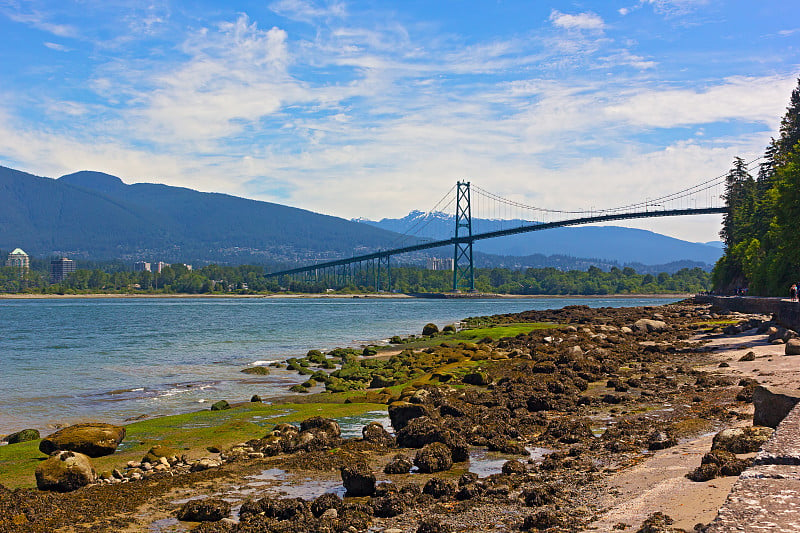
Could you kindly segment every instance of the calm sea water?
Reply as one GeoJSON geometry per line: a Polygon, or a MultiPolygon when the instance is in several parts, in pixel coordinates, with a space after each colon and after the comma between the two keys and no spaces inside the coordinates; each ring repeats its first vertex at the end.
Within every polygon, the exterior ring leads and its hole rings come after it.
{"type": "Polygon", "coordinates": [[[305,380],[293,372],[274,372],[269,376],[254,376],[241,373],[242,368],[302,355],[312,348],[327,350],[339,346],[356,346],[398,335],[419,333],[427,321],[442,326],[467,317],[585,304],[593,307],[659,305],[672,300],[659,298],[631,299],[598,298],[441,300],[415,299],[221,299],[213,298],[119,299],[0,300],[0,435],[31,426],[46,431],[57,425],[90,420],[120,422],[137,416],[173,414],[203,408],[216,400],[244,401],[254,394],[267,396],[285,392],[289,385],[305,380]]]}

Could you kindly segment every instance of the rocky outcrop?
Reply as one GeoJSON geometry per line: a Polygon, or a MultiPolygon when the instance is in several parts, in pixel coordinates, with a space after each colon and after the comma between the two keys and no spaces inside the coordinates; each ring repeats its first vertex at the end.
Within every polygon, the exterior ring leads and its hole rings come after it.
{"type": "Polygon", "coordinates": [[[405,402],[395,402],[389,405],[388,412],[392,426],[397,433],[401,430],[413,419],[431,415],[430,410],[424,405],[405,402]]]}
{"type": "Polygon", "coordinates": [[[50,435],[41,441],[39,447],[40,451],[48,455],[63,450],[77,452],[92,457],[99,457],[113,454],[119,444],[125,436],[125,427],[99,423],[86,423],[66,427],[50,435]]]}
{"type": "Polygon", "coordinates": [[[63,492],[69,492],[95,482],[97,478],[95,470],[89,457],[83,454],[71,451],[60,451],[38,465],[35,471],[37,486],[40,490],[63,492]]]}
{"type": "Polygon", "coordinates": [[[449,470],[453,463],[452,452],[447,446],[440,442],[435,442],[430,444],[426,444],[422,449],[417,452],[414,461],[415,466],[423,473],[431,473],[449,470]]]}
{"type": "Polygon", "coordinates": [[[667,324],[663,321],[659,320],[643,319],[638,319],[633,325],[631,329],[634,331],[644,333],[659,332],[663,331],[667,329],[667,324]]]}
{"type": "Polygon", "coordinates": [[[413,460],[404,454],[397,454],[392,459],[384,468],[384,473],[389,474],[408,474],[413,466],[413,460]]]}
{"type": "Polygon", "coordinates": [[[356,462],[355,463],[341,467],[340,472],[343,484],[346,490],[346,496],[371,496],[375,491],[375,487],[376,479],[375,475],[366,463],[356,462]]]}
{"type": "Polygon", "coordinates": [[[223,499],[217,498],[208,498],[197,500],[191,500],[185,503],[177,513],[177,518],[182,521],[203,522],[213,522],[221,520],[229,516],[231,512],[231,504],[223,499]]]}
{"type": "Polygon", "coordinates": [[[785,349],[785,355],[789,356],[800,355],[800,338],[791,338],[786,342],[785,349]]]}
{"type": "Polygon", "coordinates": [[[372,422],[362,428],[362,436],[365,441],[384,446],[390,446],[394,444],[394,439],[379,422],[372,422]]]}
{"type": "Polygon", "coordinates": [[[10,434],[3,438],[3,441],[9,444],[15,444],[39,439],[40,435],[39,431],[35,429],[26,429],[10,434]]]}
{"type": "Polygon", "coordinates": [[[742,454],[756,452],[768,441],[774,431],[770,427],[754,426],[753,427],[737,428],[730,428],[721,431],[714,436],[712,443],[712,450],[721,449],[736,454],[742,454]]]}

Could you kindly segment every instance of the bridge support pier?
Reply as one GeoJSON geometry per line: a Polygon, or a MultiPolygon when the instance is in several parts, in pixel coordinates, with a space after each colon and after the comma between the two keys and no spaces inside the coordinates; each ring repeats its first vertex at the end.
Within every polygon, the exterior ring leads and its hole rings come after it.
{"type": "Polygon", "coordinates": [[[462,286],[470,291],[474,291],[474,272],[471,212],[470,182],[463,182],[457,181],[454,249],[453,278],[453,292],[458,292],[462,286]]]}

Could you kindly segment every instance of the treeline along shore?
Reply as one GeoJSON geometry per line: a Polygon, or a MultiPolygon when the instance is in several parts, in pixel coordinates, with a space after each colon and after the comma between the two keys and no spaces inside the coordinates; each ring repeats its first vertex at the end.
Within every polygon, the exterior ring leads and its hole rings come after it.
{"type": "MultiPolygon", "coordinates": [[[[327,293],[333,290],[325,281],[301,281],[287,277],[278,279],[265,277],[265,267],[252,265],[232,266],[208,265],[191,271],[183,264],[168,265],[159,273],[145,271],[137,272],[126,270],[118,263],[104,264],[93,269],[79,268],[60,283],[51,283],[42,261],[34,266],[24,271],[13,267],[0,267],[0,293],[13,294],[210,294],[327,293]]],[[[563,271],[552,267],[515,270],[504,268],[479,268],[475,270],[475,285],[477,292],[524,295],[577,295],[696,293],[708,290],[712,284],[710,274],[700,268],[684,268],[674,273],[640,274],[630,267],[621,268],[613,267],[608,272],[592,266],[586,271],[575,270],[563,271]]],[[[392,287],[386,292],[403,293],[427,293],[446,292],[452,289],[452,271],[433,271],[415,267],[392,267],[392,287]]],[[[333,292],[355,294],[374,291],[373,279],[365,274],[363,278],[333,292]]]]}
{"type": "Polygon", "coordinates": [[[0,531],[128,531],[161,530],[215,532],[332,532],[579,531],[593,527],[610,531],[713,531],[716,512],[739,473],[750,465],[753,453],[770,437],[771,429],[752,426],[752,395],[759,381],[772,379],[771,365],[781,363],[784,345],[789,355],[793,335],[765,317],[725,312],[689,300],[657,307],[591,309],[587,305],[475,318],[464,321],[473,328],[460,331],[427,325],[421,335],[393,338],[389,346],[359,350],[340,348],[325,353],[316,350],[274,365],[300,373],[310,382],[279,398],[222,398],[209,410],[114,425],[71,426],[44,437],[17,431],[0,450],[0,531]],[[649,485],[671,475],[669,498],[649,485]],[[625,488],[621,479],[631,472],[638,485],[625,488]],[[640,474],[652,463],[661,465],[658,475],[640,474]]]}

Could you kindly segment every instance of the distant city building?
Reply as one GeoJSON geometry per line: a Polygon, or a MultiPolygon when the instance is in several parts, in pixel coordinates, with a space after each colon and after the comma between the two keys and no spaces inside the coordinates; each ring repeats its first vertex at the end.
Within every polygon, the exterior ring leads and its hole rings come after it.
{"type": "Polygon", "coordinates": [[[453,258],[442,258],[432,257],[427,259],[427,269],[429,270],[444,271],[448,270],[452,271],[454,268],[454,262],[453,258]]]}
{"type": "Polygon", "coordinates": [[[74,273],[76,269],[75,262],[67,258],[61,258],[56,260],[52,260],[50,266],[50,277],[51,283],[59,283],[68,277],[70,273],[74,273]]]}
{"type": "Polygon", "coordinates": [[[7,267],[14,267],[23,270],[29,269],[30,265],[30,260],[28,255],[21,248],[15,248],[8,256],[5,265],[7,267]]]}
{"type": "Polygon", "coordinates": [[[170,266],[166,263],[161,261],[158,262],[153,264],[152,272],[161,273],[164,268],[168,266],[170,266]]]}
{"type": "Polygon", "coordinates": [[[135,261],[133,268],[134,272],[143,272],[145,271],[150,272],[151,270],[151,264],[148,262],[141,261],[137,261],[136,263],[135,261]]]}

